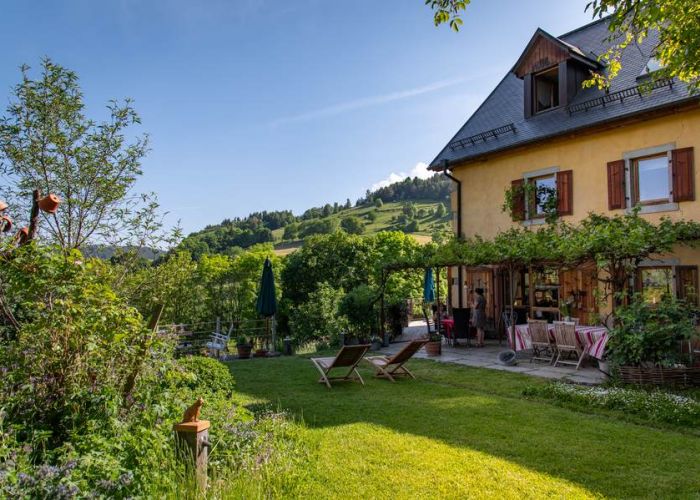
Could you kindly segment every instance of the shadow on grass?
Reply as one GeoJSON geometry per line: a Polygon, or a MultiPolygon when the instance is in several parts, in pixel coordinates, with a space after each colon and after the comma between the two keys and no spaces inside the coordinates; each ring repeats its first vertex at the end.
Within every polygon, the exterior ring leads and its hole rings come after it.
{"type": "Polygon", "coordinates": [[[340,383],[330,390],[317,383],[318,375],[308,359],[294,357],[230,363],[239,391],[256,401],[271,403],[292,412],[311,428],[327,428],[362,422],[382,426],[398,432],[421,436],[444,442],[452,446],[475,450],[519,464],[526,468],[570,481],[602,495],[645,497],[649,496],[684,497],[697,495],[700,491],[697,479],[700,475],[700,438],[668,430],[650,428],[597,415],[589,415],[521,397],[522,389],[538,380],[516,374],[415,360],[410,365],[418,379],[393,383],[372,378],[370,369],[361,370],[367,385],[340,383]]]}

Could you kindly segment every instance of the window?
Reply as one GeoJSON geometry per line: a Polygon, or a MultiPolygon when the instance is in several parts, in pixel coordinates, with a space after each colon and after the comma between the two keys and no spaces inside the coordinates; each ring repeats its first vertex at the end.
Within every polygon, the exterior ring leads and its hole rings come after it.
{"type": "Polygon", "coordinates": [[[556,198],[556,178],[554,174],[531,179],[530,182],[534,184],[534,194],[529,207],[529,212],[530,218],[536,218],[545,217],[549,203],[551,203],[553,195],[556,198]]]}
{"type": "Polygon", "coordinates": [[[548,110],[559,106],[559,75],[558,66],[551,69],[535,75],[534,78],[534,109],[536,113],[548,110]]]}
{"type": "Polygon", "coordinates": [[[640,280],[642,297],[645,302],[654,304],[659,302],[665,295],[674,296],[673,272],[671,267],[649,267],[647,268],[641,268],[639,272],[640,276],[640,280]]]}
{"type": "Polygon", "coordinates": [[[641,266],[637,274],[637,289],[647,303],[653,304],[657,303],[665,296],[675,297],[693,304],[698,304],[698,266],[679,265],[641,266]]]}
{"type": "Polygon", "coordinates": [[[669,160],[667,154],[635,159],[631,161],[632,189],[633,204],[650,205],[669,202],[670,192],[670,183],[669,160]]]}

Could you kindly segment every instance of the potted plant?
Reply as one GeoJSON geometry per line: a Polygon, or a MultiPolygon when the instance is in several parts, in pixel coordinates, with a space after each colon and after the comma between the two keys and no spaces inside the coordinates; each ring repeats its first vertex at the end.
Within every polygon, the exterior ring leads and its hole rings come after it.
{"type": "Polygon", "coordinates": [[[429,340],[427,344],[426,342],[425,348],[427,356],[437,356],[441,355],[441,351],[442,339],[441,334],[434,332],[429,334],[429,340]]]}
{"type": "Polygon", "coordinates": [[[372,351],[376,351],[380,350],[382,346],[382,342],[379,336],[373,335],[370,340],[371,342],[371,349],[372,351]]]}
{"type": "Polygon", "coordinates": [[[236,346],[238,354],[238,359],[246,359],[250,358],[252,347],[250,343],[248,338],[244,335],[240,335],[237,339],[236,346]]]}

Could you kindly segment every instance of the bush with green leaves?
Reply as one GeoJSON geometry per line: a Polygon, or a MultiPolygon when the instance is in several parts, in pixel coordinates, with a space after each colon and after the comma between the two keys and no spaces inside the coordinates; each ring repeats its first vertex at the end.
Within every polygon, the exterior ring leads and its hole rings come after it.
{"type": "Polygon", "coordinates": [[[293,337],[299,345],[314,340],[326,340],[333,344],[337,341],[339,335],[347,330],[347,319],[339,311],[339,305],[346,292],[341,288],[337,289],[326,283],[321,283],[315,291],[310,294],[307,301],[290,310],[290,326],[293,337]]]}
{"type": "Polygon", "coordinates": [[[651,422],[663,423],[694,427],[700,426],[700,401],[691,397],[671,393],[658,390],[648,391],[637,389],[614,387],[591,387],[556,382],[547,384],[532,386],[524,390],[524,396],[539,397],[576,406],[582,409],[597,408],[616,411],[632,415],[651,422]]]}
{"type": "Polygon", "coordinates": [[[351,216],[342,219],[340,223],[340,227],[346,232],[350,234],[360,234],[364,233],[365,229],[365,224],[360,218],[355,216],[351,216]]]}
{"type": "Polygon", "coordinates": [[[349,292],[344,296],[339,306],[339,312],[347,318],[352,332],[363,338],[377,331],[377,314],[376,310],[378,293],[367,285],[360,285],[349,292]]]}
{"type": "Polygon", "coordinates": [[[606,348],[610,361],[619,366],[637,366],[649,364],[662,367],[670,367],[686,361],[682,355],[681,344],[691,338],[695,333],[693,315],[695,308],[680,300],[667,296],[655,304],[646,303],[640,296],[635,296],[629,305],[618,308],[615,317],[615,325],[610,333],[606,348]]]}

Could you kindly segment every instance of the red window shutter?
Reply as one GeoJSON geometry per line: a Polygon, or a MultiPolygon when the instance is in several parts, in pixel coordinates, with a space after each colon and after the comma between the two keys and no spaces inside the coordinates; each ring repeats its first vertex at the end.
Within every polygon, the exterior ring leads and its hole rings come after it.
{"type": "Polygon", "coordinates": [[[691,201],[695,201],[694,186],[693,149],[691,146],[690,148],[677,149],[672,151],[671,167],[672,169],[672,197],[674,202],[691,201]]]}
{"type": "Polygon", "coordinates": [[[557,172],[556,178],[557,200],[557,211],[559,216],[569,215],[573,215],[573,173],[571,169],[570,170],[557,172]]]}
{"type": "Polygon", "coordinates": [[[688,302],[692,304],[698,304],[698,266],[676,266],[676,284],[677,298],[688,302]]]}
{"type": "Polygon", "coordinates": [[[623,159],[607,163],[608,187],[608,202],[609,210],[613,210],[625,208],[626,205],[625,200],[626,196],[625,191],[625,162],[623,159]]]}
{"type": "Polygon", "coordinates": [[[524,183],[524,179],[516,179],[511,182],[511,187],[513,191],[513,198],[512,217],[513,221],[521,221],[525,220],[525,198],[523,189],[524,183]]]}

